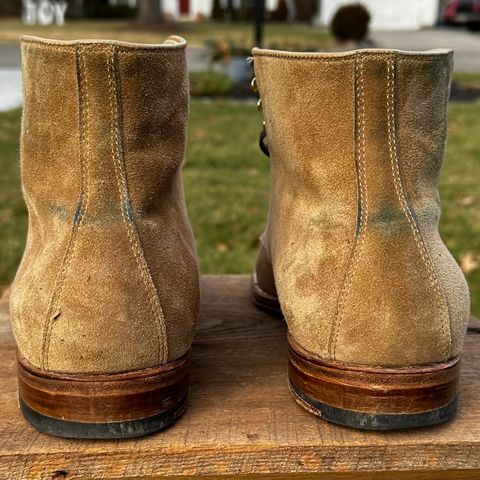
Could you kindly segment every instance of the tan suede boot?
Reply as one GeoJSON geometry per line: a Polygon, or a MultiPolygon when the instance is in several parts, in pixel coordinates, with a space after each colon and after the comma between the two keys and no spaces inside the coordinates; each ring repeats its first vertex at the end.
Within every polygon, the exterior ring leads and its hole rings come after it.
{"type": "Polygon", "coordinates": [[[186,41],[172,36],[163,45],[149,46],[106,41],[59,42],[27,37],[22,42],[24,85],[24,107],[21,144],[22,187],[29,212],[29,232],[24,256],[13,284],[10,307],[18,349],[20,407],[27,419],[43,432],[61,436],[99,438],[140,436],[164,428],[183,414],[187,401],[189,352],[199,307],[199,277],[194,241],[185,206],[181,174],[185,146],[188,111],[188,81],[185,56],[186,41]]]}
{"type": "Polygon", "coordinates": [[[389,429],[435,424],[448,420],[455,414],[460,357],[469,311],[469,293],[464,277],[437,233],[439,217],[438,178],[444,152],[446,133],[446,112],[453,53],[442,49],[423,53],[375,50],[325,54],[291,53],[254,49],[254,64],[266,125],[266,135],[271,157],[272,183],[268,221],[258,257],[253,286],[254,302],[272,311],[282,311],[288,324],[290,351],[289,382],[295,398],[306,409],[332,422],[367,429],[389,429]]]}

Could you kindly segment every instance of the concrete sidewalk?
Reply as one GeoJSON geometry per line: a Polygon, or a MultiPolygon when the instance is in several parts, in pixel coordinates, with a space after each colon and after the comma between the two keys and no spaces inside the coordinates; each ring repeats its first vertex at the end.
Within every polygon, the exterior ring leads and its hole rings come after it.
{"type": "Polygon", "coordinates": [[[480,32],[471,32],[467,30],[459,28],[438,28],[438,29],[402,32],[389,31],[387,32],[373,32],[370,37],[378,47],[387,48],[393,48],[405,50],[424,50],[442,48],[454,49],[454,70],[458,72],[480,72],[480,32]]]}

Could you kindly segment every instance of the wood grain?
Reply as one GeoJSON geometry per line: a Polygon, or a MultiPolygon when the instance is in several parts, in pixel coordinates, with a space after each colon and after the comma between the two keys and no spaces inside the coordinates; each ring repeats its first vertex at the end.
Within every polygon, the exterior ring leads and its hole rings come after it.
{"type": "Polygon", "coordinates": [[[463,359],[459,413],[453,422],[432,428],[401,432],[363,432],[333,425],[316,418],[297,405],[288,392],[286,327],[283,322],[255,309],[249,300],[249,276],[204,277],[203,286],[203,308],[192,355],[190,408],[175,426],[161,433],[141,439],[120,441],[94,441],[59,439],[38,433],[24,421],[18,409],[16,394],[15,346],[6,322],[8,318],[6,299],[0,306],[0,479],[124,479],[190,478],[194,476],[216,480],[223,478],[304,479],[362,480],[367,479],[480,479],[480,334],[467,334],[463,359]]]}

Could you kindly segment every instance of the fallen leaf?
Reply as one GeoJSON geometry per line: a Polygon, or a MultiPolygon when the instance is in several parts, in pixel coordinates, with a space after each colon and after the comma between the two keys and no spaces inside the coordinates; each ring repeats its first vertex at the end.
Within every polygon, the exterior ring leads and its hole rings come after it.
{"type": "Polygon", "coordinates": [[[218,252],[223,253],[227,252],[229,249],[227,244],[220,242],[222,243],[217,243],[215,247],[218,252]]]}
{"type": "Polygon", "coordinates": [[[472,205],[475,201],[475,197],[471,195],[467,196],[461,197],[458,199],[458,203],[461,205],[468,206],[472,205]]]}
{"type": "Polygon", "coordinates": [[[0,221],[5,222],[10,221],[13,217],[13,211],[9,208],[4,208],[0,210],[0,221]]]}
{"type": "Polygon", "coordinates": [[[462,270],[465,275],[470,273],[479,268],[480,264],[480,263],[477,257],[471,252],[468,252],[460,256],[460,265],[462,270]]]}

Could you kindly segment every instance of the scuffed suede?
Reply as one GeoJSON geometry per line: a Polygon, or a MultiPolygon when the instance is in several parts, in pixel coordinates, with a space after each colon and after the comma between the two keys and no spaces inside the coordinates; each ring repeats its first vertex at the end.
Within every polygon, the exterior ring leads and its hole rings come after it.
{"type": "MultiPolygon", "coordinates": [[[[301,54],[253,49],[255,72],[263,109],[270,152],[272,182],[269,212],[263,246],[269,254],[258,254],[256,272],[271,271],[290,333],[301,346],[318,357],[347,363],[382,366],[401,366],[422,365],[445,361],[460,354],[469,313],[469,293],[463,275],[441,240],[438,231],[439,214],[438,179],[444,152],[446,132],[446,109],[453,55],[447,49],[421,53],[382,50],[372,50],[327,54],[301,54]]],[[[260,287],[272,289],[271,285],[262,286],[262,278],[269,278],[268,274],[258,275],[260,287]]]]}
{"type": "Polygon", "coordinates": [[[22,42],[25,104],[22,123],[21,156],[23,190],[29,213],[29,231],[25,253],[13,284],[10,305],[15,334],[20,352],[35,366],[52,371],[74,373],[112,373],[156,366],[178,358],[190,349],[199,307],[199,276],[194,241],[185,206],[181,174],[185,146],[188,111],[188,80],[185,57],[185,40],[172,36],[162,45],[151,46],[102,41],[57,42],[27,37],[22,42]]]}

